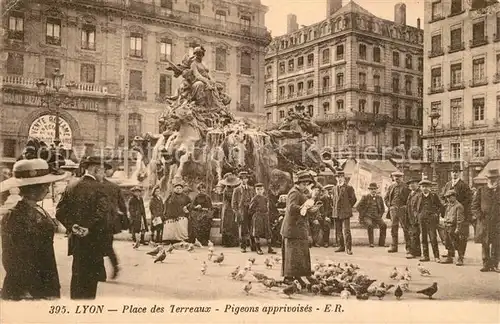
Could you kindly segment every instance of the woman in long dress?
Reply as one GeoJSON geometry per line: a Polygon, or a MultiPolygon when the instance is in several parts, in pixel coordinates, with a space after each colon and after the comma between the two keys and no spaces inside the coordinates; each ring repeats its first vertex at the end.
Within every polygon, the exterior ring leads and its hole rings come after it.
{"type": "Polygon", "coordinates": [[[228,173],[220,183],[225,186],[223,193],[223,201],[221,226],[222,242],[223,247],[235,247],[239,246],[239,232],[238,225],[235,214],[232,208],[232,198],[235,187],[239,185],[240,181],[237,177],[230,173],[228,173]]]}
{"type": "Polygon", "coordinates": [[[163,241],[167,241],[171,243],[181,241],[187,241],[189,237],[189,208],[191,201],[189,197],[184,192],[184,182],[178,182],[173,184],[174,186],[174,190],[167,198],[165,202],[164,219],[165,217],[163,235],[163,241]]]}
{"type": "Polygon", "coordinates": [[[213,213],[212,208],[212,202],[209,196],[205,193],[206,187],[204,183],[201,183],[197,185],[198,193],[194,198],[191,204],[190,210],[191,214],[190,219],[190,242],[194,243],[196,239],[203,245],[207,245],[210,237],[210,232],[212,224],[212,217],[213,213]]]}
{"type": "Polygon", "coordinates": [[[57,222],[41,207],[37,203],[43,199],[48,194],[51,183],[65,179],[70,175],[68,172],[64,173],[49,170],[49,166],[44,159],[32,159],[30,160],[21,160],[15,163],[13,169],[13,177],[0,184],[2,193],[18,186],[22,198],[16,205],[11,207],[1,219],[2,255],[3,266],[6,273],[1,294],[3,299],[11,300],[34,299],[52,299],[60,297],[60,285],[53,244],[54,234],[57,228],[57,222]]]}

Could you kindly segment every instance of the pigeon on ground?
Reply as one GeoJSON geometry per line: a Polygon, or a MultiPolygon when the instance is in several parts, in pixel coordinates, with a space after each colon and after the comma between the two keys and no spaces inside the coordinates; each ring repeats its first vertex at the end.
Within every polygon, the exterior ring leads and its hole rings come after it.
{"type": "Polygon", "coordinates": [[[189,244],[187,250],[188,252],[192,252],[196,249],[194,249],[194,244],[189,244]]]}
{"type": "Polygon", "coordinates": [[[252,257],[247,260],[253,264],[251,265],[255,264],[256,259],[253,257],[252,257]]]}
{"type": "Polygon", "coordinates": [[[394,294],[398,301],[399,300],[400,300],[403,294],[403,291],[399,285],[395,288],[394,294]]]}
{"type": "Polygon", "coordinates": [[[417,268],[421,275],[422,276],[430,276],[431,274],[429,270],[424,267],[424,266],[419,263],[418,262],[417,268]]]}
{"type": "Polygon", "coordinates": [[[300,285],[298,281],[296,280],[294,280],[290,285],[283,289],[283,293],[289,297],[290,299],[292,295],[298,292],[299,292],[299,288],[298,288],[300,285]]]}
{"type": "Polygon", "coordinates": [[[207,265],[205,261],[203,261],[201,269],[202,274],[205,275],[207,270],[207,265]]]}
{"type": "Polygon", "coordinates": [[[152,241],[149,241],[149,245],[153,247],[157,247],[159,244],[152,241]]]}
{"type": "Polygon", "coordinates": [[[161,247],[159,246],[154,249],[146,253],[147,254],[152,256],[156,256],[161,250],[161,247]]]}
{"type": "Polygon", "coordinates": [[[432,297],[438,290],[438,286],[437,282],[435,282],[429,287],[418,291],[416,292],[425,295],[429,297],[429,299],[432,299],[432,297]]]}
{"type": "Polygon", "coordinates": [[[208,241],[207,246],[210,248],[214,248],[214,243],[209,240],[208,241]]]}
{"type": "Polygon", "coordinates": [[[397,268],[395,266],[392,271],[390,273],[390,279],[396,280],[398,278],[399,274],[399,272],[397,268]]]}
{"type": "Polygon", "coordinates": [[[349,299],[349,298],[351,294],[345,287],[344,290],[341,291],[340,296],[341,299],[349,299]]]}
{"type": "Polygon", "coordinates": [[[199,241],[200,240],[196,239],[195,240],[194,246],[200,248],[204,247],[203,246],[199,241]]]}
{"type": "Polygon", "coordinates": [[[265,265],[267,269],[272,269],[273,265],[272,260],[271,262],[269,258],[266,258],[264,262],[265,265]]]}
{"type": "Polygon", "coordinates": [[[253,283],[249,282],[244,286],[244,290],[246,293],[248,295],[252,288],[252,284],[253,283]]]}
{"type": "Polygon", "coordinates": [[[219,256],[216,257],[213,261],[213,262],[218,264],[220,265],[224,260],[224,254],[221,252],[219,256]]]}
{"type": "Polygon", "coordinates": [[[231,272],[230,276],[234,279],[239,272],[240,270],[240,266],[237,266],[233,272],[231,272]]]}
{"type": "Polygon", "coordinates": [[[244,269],[239,270],[239,271],[235,277],[233,278],[236,280],[240,280],[240,281],[244,279],[244,278],[247,274],[249,270],[248,269],[246,266],[244,269]]]}
{"type": "Polygon", "coordinates": [[[319,294],[321,290],[321,286],[318,284],[313,285],[311,287],[311,291],[314,295],[318,295],[319,294]]]}
{"type": "Polygon", "coordinates": [[[412,280],[411,279],[411,273],[407,266],[402,275],[402,279],[408,281],[412,280]]]}
{"type": "Polygon", "coordinates": [[[166,258],[166,253],[164,249],[159,255],[155,258],[154,263],[160,262],[163,263],[163,262],[166,258]]]}
{"type": "Polygon", "coordinates": [[[405,280],[401,280],[398,282],[398,286],[402,288],[401,289],[405,292],[409,292],[409,281],[405,280]]]}
{"type": "Polygon", "coordinates": [[[175,247],[171,244],[167,247],[166,252],[171,254],[173,252],[174,248],[175,247]]]}

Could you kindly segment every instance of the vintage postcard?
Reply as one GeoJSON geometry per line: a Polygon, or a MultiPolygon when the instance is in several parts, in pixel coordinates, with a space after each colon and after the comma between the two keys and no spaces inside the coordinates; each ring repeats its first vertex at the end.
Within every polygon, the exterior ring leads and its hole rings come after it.
{"type": "Polygon", "coordinates": [[[496,0],[5,0],[1,2],[0,108],[0,254],[0,323],[500,323],[500,3],[496,0]]]}

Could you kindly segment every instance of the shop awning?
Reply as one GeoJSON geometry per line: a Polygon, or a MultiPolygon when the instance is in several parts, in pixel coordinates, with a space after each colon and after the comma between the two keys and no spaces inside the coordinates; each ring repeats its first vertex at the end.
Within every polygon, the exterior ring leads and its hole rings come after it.
{"type": "Polygon", "coordinates": [[[474,183],[486,183],[487,179],[486,176],[489,170],[495,169],[499,169],[500,171],[500,160],[491,160],[493,161],[489,161],[483,169],[473,180],[474,183]]]}

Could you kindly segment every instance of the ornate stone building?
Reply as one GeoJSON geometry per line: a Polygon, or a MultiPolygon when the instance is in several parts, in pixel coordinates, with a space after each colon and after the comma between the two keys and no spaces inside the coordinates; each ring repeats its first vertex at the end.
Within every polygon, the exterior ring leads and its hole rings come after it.
{"type": "MultiPolygon", "coordinates": [[[[484,1],[449,0],[451,1],[430,1],[425,3],[425,58],[426,72],[424,76],[425,91],[424,100],[424,148],[428,151],[424,161],[436,163],[438,181],[443,184],[448,178],[452,162],[461,162],[464,169],[464,180],[472,184],[475,177],[483,170],[488,170],[488,161],[500,158],[500,4],[489,6],[484,10],[474,10],[471,5],[484,6],[484,1]],[[431,128],[431,112],[439,113],[435,129],[431,128]]],[[[491,161],[490,166],[500,167],[499,161],[491,161]]],[[[428,172],[432,173],[430,164],[428,172]]]]}
{"type": "Polygon", "coordinates": [[[3,14],[4,42],[1,83],[2,95],[1,125],[2,155],[5,161],[14,158],[29,135],[50,139],[54,132],[54,106],[42,106],[36,84],[39,78],[50,78],[55,67],[65,74],[64,82],[75,81],[77,86],[71,93],[73,104],[62,105],[60,109],[62,139],[64,144],[73,148],[121,146],[125,136],[132,137],[139,134],[158,132],[158,118],[164,108],[165,97],[175,94],[180,83],[167,68],[169,61],[180,63],[184,56],[196,46],[203,46],[206,50],[204,62],[215,79],[222,83],[233,100],[230,107],[237,117],[261,119],[263,115],[264,63],[265,48],[271,40],[265,25],[266,7],[257,0],[147,0],[141,1],[123,0],[93,0],[63,1],[49,0],[45,1],[18,1],[16,6],[8,8],[3,14]]]}
{"type": "MultiPolygon", "coordinates": [[[[404,3],[395,6],[395,21],[389,21],[377,17],[352,1],[342,7],[340,0],[328,0],[327,5],[327,18],[319,23],[297,29],[282,36],[274,38],[267,51],[265,73],[265,93],[267,120],[272,123],[280,122],[286,115],[288,110],[300,102],[323,130],[317,144],[337,150],[348,147],[363,149],[369,146],[378,150],[404,146],[408,149],[419,144],[422,124],[423,30],[406,25],[406,9],[404,3]]],[[[296,22],[290,16],[287,21],[296,22]]]]}

